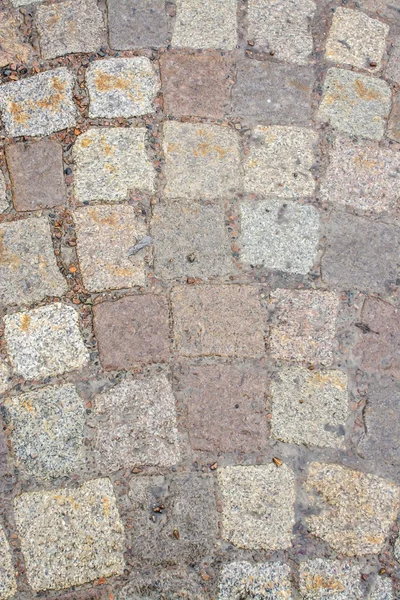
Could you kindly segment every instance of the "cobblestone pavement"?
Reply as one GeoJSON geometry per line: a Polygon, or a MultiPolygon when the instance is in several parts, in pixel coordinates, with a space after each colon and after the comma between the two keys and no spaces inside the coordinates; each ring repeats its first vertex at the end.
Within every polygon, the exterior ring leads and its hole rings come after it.
{"type": "Polygon", "coordinates": [[[0,0],[0,600],[289,600],[392,600],[400,598],[400,212],[400,0],[0,0]]]}

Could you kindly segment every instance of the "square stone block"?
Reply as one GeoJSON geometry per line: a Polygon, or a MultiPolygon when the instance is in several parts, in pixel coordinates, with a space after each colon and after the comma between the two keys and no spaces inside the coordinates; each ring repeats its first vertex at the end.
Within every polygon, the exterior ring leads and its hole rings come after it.
{"type": "Polygon", "coordinates": [[[103,470],[115,472],[119,469],[146,466],[170,467],[178,462],[180,458],[174,397],[170,383],[163,374],[151,378],[122,382],[109,391],[97,395],[95,401],[95,413],[99,419],[96,442],[97,461],[103,470]]]}
{"type": "Polygon", "coordinates": [[[333,293],[314,290],[295,290],[279,289],[271,293],[271,309],[273,313],[270,338],[270,348],[272,357],[279,360],[328,364],[333,362],[333,347],[337,314],[339,305],[339,297],[333,293]]]}
{"type": "Polygon", "coordinates": [[[74,78],[67,68],[62,67],[57,69],[47,71],[33,76],[8,83],[0,86],[0,111],[2,115],[2,119],[7,135],[11,137],[28,136],[45,136],[57,131],[75,126],[77,115],[77,110],[73,100],[73,94],[74,78]]]}
{"type": "Polygon", "coordinates": [[[90,98],[89,113],[91,118],[100,117],[106,118],[121,117],[130,118],[128,117],[143,115],[155,112],[153,102],[159,90],[159,79],[154,67],[150,60],[145,57],[136,57],[132,58],[114,58],[93,62],[86,72],[86,80],[90,98]]]}
{"type": "Polygon", "coordinates": [[[129,250],[146,235],[146,225],[138,220],[134,207],[126,205],[101,205],[77,209],[74,214],[77,236],[77,250],[84,284],[87,290],[93,292],[109,289],[129,288],[136,285],[143,286],[145,282],[145,265],[144,258],[146,254],[145,249],[130,257],[129,250]]]}
{"type": "Polygon", "coordinates": [[[173,279],[191,277],[205,279],[215,277],[223,277],[234,270],[232,259],[231,244],[225,221],[224,209],[218,204],[207,205],[179,200],[168,204],[159,204],[154,207],[151,225],[151,233],[154,244],[154,273],[162,279],[173,279]]]}
{"type": "Polygon", "coordinates": [[[10,547],[3,528],[0,524],[0,571],[1,575],[0,582],[0,594],[2,599],[6,600],[13,597],[16,594],[17,590],[16,576],[13,564],[12,556],[10,547]]]}
{"type": "Polygon", "coordinates": [[[219,589],[218,600],[229,600],[243,598],[262,598],[268,600],[274,600],[274,598],[281,600],[292,600],[292,587],[290,577],[290,568],[283,563],[278,562],[258,563],[253,564],[248,562],[232,562],[223,566],[219,583],[219,589]]]}
{"type": "Polygon", "coordinates": [[[342,69],[332,68],[327,71],[324,86],[324,91],[318,114],[319,120],[329,122],[332,127],[341,133],[350,136],[358,136],[370,139],[380,140],[384,136],[385,122],[389,114],[391,106],[391,92],[387,83],[383,80],[342,69]]]}
{"type": "Polygon", "coordinates": [[[0,224],[0,235],[2,255],[0,265],[0,302],[6,305],[21,304],[29,304],[40,300],[47,296],[61,296],[67,291],[68,287],[66,282],[58,268],[54,253],[49,225],[46,217],[39,217],[0,224]]]}
{"type": "Polygon", "coordinates": [[[165,195],[169,198],[185,198],[192,199],[201,197],[207,199],[225,198],[235,192],[240,186],[240,159],[239,140],[237,132],[228,127],[215,125],[203,124],[181,123],[171,121],[164,124],[164,136],[163,147],[166,159],[166,182],[165,195]]]}
{"type": "Polygon", "coordinates": [[[73,149],[73,154],[75,165],[75,189],[76,199],[82,202],[88,202],[100,200],[112,202],[126,200],[130,191],[135,189],[150,193],[154,191],[155,179],[155,172],[151,162],[147,156],[145,145],[146,141],[146,131],[145,127],[129,128],[114,128],[93,128],[78,137],[73,149]]]}
{"type": "Polygon", "coordinates": [[[20,472],[33,478],[42,479],[66,476],[82,467],[84,454],[84,442],[85,408],[73,385],[68,384],[61,386],[49,386],[37,391],[32,391],[16,396],[7,396],[4,402],[7,423],[11,434],[12,448],[15,459],[15,463],[20,472]]]}
{"type": "Polygon", "coordinates": [[[27,493],[23,493],[14,500],[14,514],[25,563],[28,582],[35,592],[52,589],[61,589],[85,583],[99,578],[122,574],[125,566],[123,554],[124,548],[124,531],[119,515],[112,485],[108,478],[88,481],[78,488],[60,489],[27,493]]]}
{"type": "Polygon", "coordinates": [[[245,177],[244,182],[245,192],[280,198],[286,198],[313,195],[315,183],[311,170],[314,163],[314,146],[317,141],[316,133],[308,128],[279,126],[265,127],[260,126],[254,129],[249,151],[244,164],[245,177]]]}
{"type": "Polygon", "coordinates": [[[291,546],[292,530],[295,522],[294,505],[295,498],[294,477],[293,471],[284,464],[279,468],[273,464],[256,466],[230,466],[217,470],[217,476],[222,498],[222,518],[223,538],[238,547],[252,550],[263,549],[268,551],[277,550],[283,550],[291,546]]]}
{"type": "Polygon", "coordinates": [[[20,30],[22,23],[22,19],[20,15],[14,15],[7,11],[5,11],[0,13],[0,38],[2,41],[0,51],[0,67],[3,67],[11,63],[27,63],[31,57],[32,47],[28,44],[24,42],[20,30]]]}
{"type": "Polygon", "coordinates": [[[29,211],[66,205],[66,189],[63,172],[63,164],[62,145],[55,141],[42,140],[35,143],[18,143],[6,147],[6,158],[11,180],[13,203],[16,211],[29,211]]]}
{"type": "Polygon", "coordinates": [[[15,313],[4,317],[6,343],[8,352],[14,371],[27,379],[39,379],[82,368],[89,360],[89,354],[83,342],[79,327],[79,315],[73,307],[59,303],[55,303],[28,311],[15,313]]]}
{"type": "Polygon", "coordinates": [[[272,408],[271,431],[273,437],[284,442],[324,447],[344,448],[344,441],[345,427],[349,412],[348,408],[347,377],[343,372],[335,370],[325,371],[310,371],[303,367],[280,367],[276,377],[271,381],[271,398],[272,408]]]}
{"type": "Polygon", "coordinates": [[[97,51],[106,41],[106,31],[102,13],[95,0],[66,0],[62,2],[49,5],[43,4],[39,6],[36,15],[36,23],[39,34],[41,54],[43,58],[50,59],[72,53],[87,53],[97,51]]]}
{"type": "Polygon", "coordinates": [[[196,0],[176,0],[177,10],[175,25],[172,38],[172,47],[203,48],[215,48],[229,50],[233,50],[237,42],[236,24],[237,0],[204,0],[200,3],[196,0]]]}
{"type": "Polygon", "coordinates": [[[115,49],[122,50],[127,50],[145,47],[153,47],[157,48],[166,46],[168,38],[167,27],[167,17],[165,7],[165,0],[108,0],[107,4],[108,10],[108,17],[110,46],[115,49]]]}
{"type": "Polygon", "coordinates": [[[318,212],[312,205],[300,205],[294,202],[271,199],[260,202],[249,201],[241,204],[241,232],[240,241],[242,262],[291,273],[307,274],[313,266],[316,258],[320,235],[320,225],[318,212]]]}
{"type": "Polygon", "coordinates": [[[387,137],[397,142],[400,142],[400,93],[396,92],[393,96],[392,111],[391,109],[390,117],[388,123],[387,137]]]}
{"type": "Polygon", "coordinates": [[[389,59],[385,69],[385,76],[390,79],[396,83],[400,83],[400,39],[396,39],[390,52],[389,59]]]}
{"type": "Polygon", "coordinates": [[[208,285],[204,286],[175,287],[172,292],[172,300],[175,344],[180,354],[184,356],[206,356],[213,355],[229,357],[256,357],[264,355],[265,350],[264,335],[266,327],[266,316],[261,306],[258,287],[231,285],[222,285],[218,286],[208,285]]]}
{"type": "Polygon", "coordinates": [[[107,370],[122,369],[131,369],[141,364],[156,363],[162,363],[168,361],[170,354],[169,313],[168,304],[164,297],[151,294],[124,297],[116,302],[105,302],[94,306],[94,327],[99,346],[100,358],[103,368],[107,370]]]}
{"type": "Polygon", "coordinates": [[[227,59],[217,52],[204,54],[184,54],[176,52],[163,53],[160,59],[163,95],[164,99],[164,109],[166,113],[176,116],[195,116],[219,119],[223,117],[228,108],[230,86],[229,73],[229,65],[227,59]]]}
{"type": "Polygon", "coordinates": [[[365,590],[361,584],[361,566],[357,564],[353,564],[348,561],[329,560],[317,558],[309,561],[300,563],[300,589],[301,597],[307,600],[322,600],[331,598],[333,600],[359,600],[365,596],[365,590]]]}
{"type": "Polygon", "coordinates": [[[205,365],[183,365],[178,376],[180,397],[188,409],[188,428],[191,447],[195,450],[217,453],[224,452],[261,452],[266,448],[268,433],[266,407],[266,397],[269,385],[265,366],[252,364],[217,364],[205,365]]]}
{"type": "Polygon", "coordinates": [[[382,478],[356,471],[334,464],[315,463],[310,464],[306,488],[310,496],[310,505],[313,511],[307,519],[308,527],[311,533],[330,544],[333,550],[347,556],[377,554],[382,550],[399,509],[400,490],[396,485],[382,478]]]}

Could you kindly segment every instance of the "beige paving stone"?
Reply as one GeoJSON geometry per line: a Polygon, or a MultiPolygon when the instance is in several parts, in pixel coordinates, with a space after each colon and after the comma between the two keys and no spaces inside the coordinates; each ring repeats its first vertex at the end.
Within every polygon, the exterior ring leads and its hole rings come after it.
{"type": "Polygon", "coordinates": [[[23,41],[19,28],[22,23],[22,21],[19,15],[13,15],[8,12],[0,12],[0,37],[1,41],[0,54],[0,67],[3,67],[11,63],[19,62],[24,63],[28,62],[31,55],[32,50],[31,46],[23,41]]]}
{"type": "Polygon", "coordinates": [[[294,481],[294,475],[291,469],[284,464],[279,468],[272,464],[259,466],[231,466],[218,469],[217,474],[223,507],[222,518],[223,538],[240,548],[274,550],[291,547],[292,529],[295,522],[294,507],[295,496],[294,481]]]}
{"type": "Polygon", "coordinates": [[[364,597],[365,591],[362,586],[361,581],[361,567],[357,563],[353,564],[348,561],[328,560],[320,558],[316,558],[309,561],[300,563],[300,591],[302,600],[359,600],[364,597]]]}
{"type": "Polygon", "coordinates": [[[88,481],[78,488],[60,489],[20,494],[14,501],[14,513],[22,551],[24,557],[28,582],[35,592],[51,589],[61,589],[85,583],[99,578],[122,574],[125,564],[123,556],[124,546],[124,530],[118,511],[112,485],[108,478],[88,481]]]}
{"type": "Polygon", "coordinates": [[[385,76],[395,82],[400,84],[400,40],[396,39],[390,52],[389,59],[385,69],[385,76]]]}
{"type": "Polygon", "coordinates": [[[0,597],[5,600],[14,596],[17,590],[16,577],[13,565],[12,556],[9,544],[2,526],[0,524],[0,597]]]}
{"type": "Polygon", "coordinates": [[[329,543],[334,550],[348,556],[359,555],[377,554],[382,550],[391,527],[396,518],[399,507],[400,491],[396,485],[379,477],[353,470],[334,464],[315,463],[310,464],[306,488],[310,495],[310,504],[315,512],[308,517],[307,522],[311,533],[329,543]]]}
{"type": "Polygon", "coordinates": [[[6,186],[6,184],[4,176],[1,170],[0,171],[0,213],[4,212],[8,207],[9,209],[9,203],[7,199],[6,186]]]}
{"type": "Polygon", "coordinates": [[[316,133],[310,129],[299,127],[280,126],[264,127],[259,126],[254,129],[250,147],[250,151],[246,158],[244,166],[244,186],[246,192],[279,198],[286,198],[312,195],[315,187],[315,182],[311,170],[314,163],[314,146],[317,141],[316,133]]]}
{"type": "Polygon", "coordinates": [[[335,11],[326,44],[326,58],[331,61],[351,65],[363,69],[367,69],[374,72],[380,69],[384,53],[386,49],[386,37],[389,31],[389,26],[376,19],[372,19],[363,13],[338,6],[335,11]],[[376,66],[370,66],[371,61],[376,66]]]}
{"type": "Polygon", "coordinates": [[[59,296],[64,294],[68,288],[67,284],[57,266],[53,248],[49,224],[46,217],[41,217],[0,224],[1,255],[0,268],[0,302],[6,305],[19,304],[28,304],[38,301],[47,296],[59,296]]]}
{"type": "Polygon", "coordinates": [[[203,0],[201,3],[196,0],[177,0],[177,9],[176,20],[172,38],[172,47],[178,47],[201,48],[215,48],[229,50],[233,50],[237,44],[236,21],[236,15],[237,7],[236,0],[203,0]]]}
{"type": "Polygon", "coordinates": [[[11,374],[10,371],[8,363],[4,360],[0,359],[0,394],[3,394],[8,389],[9,385],[9,379],[11,374]]]}
{"type": "Polygon", "coordinates": [[[276,600],[291,600],[292,596],[292,589],[290,577],[290,568],[283,563],[278,562],[260,563],[252,564],[248,562],[231,562],[222,568],[219,584],[219,589],[218,600],[238,600],[241,598],[248,598],[276,600]]]}
{"type": "Polygon", "coordinates": [[[113,202],[127,199],[129,191],[135,189],[149,193],[154,192],[155,172],[151,163],[147,156],[145,147],[146,135],[146,129],[142,127],[134,128],[117,128],[93,128],[78,137],[73,149],[73,155],[75,163],[75,194],[77,200],[90,202],[100,200],[113,202]]]}

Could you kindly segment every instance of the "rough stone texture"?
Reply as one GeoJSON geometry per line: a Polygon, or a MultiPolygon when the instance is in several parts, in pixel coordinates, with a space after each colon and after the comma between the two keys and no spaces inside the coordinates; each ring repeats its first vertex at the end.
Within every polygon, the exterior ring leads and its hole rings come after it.
{"type": "Polygon", "coordinates": [[[386,37],[389,31],[389,26],[376,19],[372,19],[363,13],[354,10],[338,7],[335,11],[333,18],[332,25],[327,39],[325,55],[328,60],[335,62],[347,64],[363,69],[367,69],[373,72],[380,69],[382,59],[386,49],[386,37]],[[370,65],[371,62],[376,63],[374,67],[370,65]]]}
{"type": "Polygon", "coordinates": [[[17,396],[7,396],[4,402],[7,423],[11,432],[12,448],[16,466],[23,473],[38,479],[66,476],[80,468],[83,462],[85,411],[84,406],[73,385],[68,384],[61,386],[51,386],[17,396]]]}
{"type": "Polygon", "coordinates": [[[8,388],[9,384],[10,370],[8,365],[4,360],[0,359],[0,394],[4,393],[8,388]]]}
{"type": "Polygon", "coordinates": [[[99,466],[106,471],[115,471],[119,469],[148,465],[162,467],[169,467],[179,462],[180,456],[179,450],[174,396],[170,384],[164,374],[146,379],[122,382],[109,391],[96,396],[95,411],[100,420],[97,431],[96,448],[99,466]]]}
{"type": "Polygon", "coordinates": [[[89,354],[83,343],[79,327],[79,315],[72,307],[59,303],[55,303],[28,311],[15,313],[4,317],[5,329],[5,336],[8,352],[15,372],[28,379],[38,379],[82,368],[89,361],[89,354]]]}
{"type": "Polygon", "coordinates": [[[343,69],[330,68],[327,73],[325,80],[323,97],[318,110],[318,118],[322,121],[329,122],[334,129],[349,136],[359,136],[379,140],[383,137],[385,128],[385,121],[388,117],[391,106],[391,93],[388,84],[382,80],[343,69]]]}
{"type": "Polygon", "coordinates": [[[48,71],[23,79],[0,86],[0,110],[7,135],[14,137],[23,136],[36,136],[45,135],[71,127],[75,126],[77,113],[72,94],[74,82],[74,78],[67,68],[63,67],[48,71]]]}
{"type": "Polygon", "coordinates": [[[296,127],[274,126],[270,127],[256,127],[253,132],[249,154],[246,158],[244,166],[245,175],[244,180],[245,192],[274,196],[280,198],[288,198],[296,196],[309,196],[313,194],[315,183],[311,170],[314,162],[314,145],[317,141],[316,134],[311,129],[296,127]]]}
{"type": "Polygon", "coordinates": [[[335,213],[331,215],[326,234],[326,249],[322,259],[321,267],[323,280],[333,287],[342,290],[356,289],[374,292],[380,292],[394,285],[397,278],[397,266],[393,259],[394,254],[398,254],[400,250],[400,230],[396,227],[343,213],[335,213]]]}
{"type": "Polygon", "coordinates": [[[0,524],[0,571],[1,575],[0,582],[0,597],[5,600],[14,596],[17,590],[16,577],[13,565],[12,556],[9,544],[2,526],[0,524]]]}
{"type": "Polygon", "coordinates": [[[120,50],[127,50],[144,47],[162,47],[167,45],[167,20],[164,0],[108,0],[107,4],[108,8],[108,17],[110,44],[112,48],[120,50]]]}
{"type": "Polygon", "coordinates": [[[80,202],[102,200],[111,202],[125,200],[130,190],[137,189],[141,191],[150,193],[154,191],[155,172],[151,163],[147,156],[145,147],[146,135],[146,129],[142,127],[136,128],[93,128],[79,136],[74,146],[73,153],[75,164],[75,191],[76,197],[80,202]]]}
{"type": "Polygon", "coordinates": [[[27,578],[30,585],[36,592],[49,589],[60,589],[84,583],[98,578],[122,574],[125,566],[123,555],[124,545],[124,531],[118,512],[111,482],[107,479],[99,479],[86,482],[79,488],[23,493],[14,500],[15,518],[25,561],[27,578]]]}
{"type": "Polygon", "coordinates": [[[225,213],[220,205],[204,205],[180,200],[166,205],[158,205],[154,208],[151,224],[151,233],[155,247],[154,266],[155,275],[163,279],[172,279],[186,277],[196,277],[204,279],[226,275],[233,271],[233,266],[231,254],[231,246],[225,222],[225,213]]]}
{"type": "Polygon", "coordinates": [[[129,250],[146,235],[146,226],[137,218],[135,208],[127,205],[118,205],[110,206],[102,205],[77,209],[74,214],[77,236],[77,247],[84,285],[88,291],[100,291],[104,289],[112,289],[129,288],[135,285],[143,286],[145,282],[145,265],[144,258],[147,254],[145,249],[129,257],[129,250]]]}
{"type": "Polygon", "coordinates": [[[216,355],[228,357],[255,357],[264,355],[264,333],[266,317],[261,307],[258,287],[232,285],[208,286],[175,287],[172,292],[172,299],[175,343],[180,354],[187,356],[197,356],[216,355]]]}
{"type": "Polygon", "coordinates": [[[389,59],[385,69],[385,76],[395,82],[400,84],[400,40],[396,40],[394,43],[392,50],[391,48],[389,59]]]}
{"type": "Polygon", "coordinates": [[[392,108],[389,119],[388,124],[387,136],[391,139],[400,142],[400,93],[393,94],[393,99],[392,108]]]}
{"type": "Polygon", "coordinates": [[[312,446],[344,448],[344,440],[345,426],[348,414],[347,376],[340,371],[310,371],[303,367],[288,367],[280,369],[276,378],[271,381],[271,398],[272,406],[271,435],[277,439],[290,443],[304,444],[312,446]]]}
{"type": "Polygon", "coordinates": [[[239,187],[240,177],[239,141],[237,133],[228,127],[214,125],[171,122],[165,122],[164,127],[164,136],[163,147],[166,158],[165,170],[167,183],[164,194],[169,198],[185,198],[192,199],[198,197],[215,200],[229,196],[239,187]]]}
{"type": "MultiPolygon", "coordinates": [[[[159,600],[164,598],[167,600],[209,600],[205,594],[196,574],[183,568],[170,568],[157,571],[151,579],[147,573],[143,576],[136,574],[134,580],[127,583],[120,589],[116,591],[116,600],[159,600]]],[[[390,600],[388,599],[378,599],[381,600],[390,600]]]]}
{"type": "MultiPolygon", "coordinates": [[[[0,418],[0,477],[2,477],[10,472],[10,466],[9,453],[8,449],[7,442],[4,430],[5,430],[5,426],[1,417],[0,418]]],[[[1,557],[0,560],[0,573],[2,568],[1,565],[1,557]]],[[[0,594],[1,592],[1,582],[0,584],[0,594]]]]}
{"type": "Polygon", "coordinates": [[[5,179],[3,174],[1,170],[0,171],[0,213],[4,212],[9,206],[8,199],[7,201],[6,184],[5,179]]]}
{"type": "Polygon", "coordinates": [[[291,593],[290,568],[285,564],[276,562],[252,564],[247,562],[232,562],[223,567],[219,583],[219,589],[218,600],[239,600],[243,598],[253,598],[257,600],[267,599],[272,600],[291,600],[292,597],[291,593]]]}
{"type": "Polygon", "coordinates": [[[266,61],[248,60],[243,60],[238,63],[236,79],[232,91],[232,113],[243,121],[252,124],[258,124],[262,122],[274,125],[309,125],[311,117],[311,98],[314,76],[312,69],[266,61]]]}
{"type": "Polygon", "coordinates": [[[318,211],[311,205],[304,206],[297,203],[270,199],[265,201],[257,203],[252,201],[241,204],[241,260],[252,265],[258,265],[270,269],[280,270],[292,273],[308,274],[316,259],[317,249],[320,237],[320,227],[318,211]]]}
{"type": "Polygon", "coordinates": [[[204,54],[184,54],[176,52],[166,52],[160,58],[162,86],[164,101],[164,109],[166,113],[179,117],[192,115],[217,119],[223,117],[228,108],[230,86],[228,61],[220,53],[204,54]]]}
{"type": "Polygon", "coordinates": [[[248,39],[253,41],[256,47],[272,51],[277,59],[302,65],[308,63],[313,49],[313,43],[310,24],[316,8],[315,3],[310,0],[288,0],[284,5],[278,0],[267,2],[263,0],[249,0],[248,7],[248,39]]]}
{"type": "Polygon", "coordinates": [[[300,563],[300,592],[304,600],[359,600],[364,597],[364,590],[361,584],[361,573],[360,566],[346,561],[329,560],[318,558],[309,561],[300,563]]]}
{"type": "Polygon", "coordinates": [[[370,600],[395,600],[395,597],[393,593],[393,586],[391,580],[386,577],[378,577],[373,588],[369,597],[370,600]]]}
{"type": "Polygon", "coordinates": [[[66,188],[63,173],[63,160],[61,144],[55,141],[43,140],[38,142],[29,144],[19,143],[6,147],[6,156],[12,187],[12,195],[14,207],[18,211],[29,211],[65,205],[66,199],[66,188]]]}
{"type": "Polygon", "coordinates": [[[168,305],[164,297],[150,294],[126,297],[114,302],[104,302],[94,307],[94,326],[100,352],[100,358],[103,368],[107,370],[120,369],[130,369],[141,364],[166,362],[169,358],[169,340],[168,305]]]}
{"type": "Polygon", "coordinates": [[[222,534],[225,539],[240,548],[274,550],[291,547],[292,531],[295,522],[294,507],[295,495],[293,471],[284,464],[278,468],[274,464],[258,466],[230,466],[218,470],[217,475],[222,497],[223,510],[222,515],[222,534]]]}
{"type": "Polygon", "coordinates": [[[399,180],[400,182],[400,155],[395,151],[379,147],[377,143],[372,142],[354,142],[344,138],[337,138],[330,153],[330,162],[324,179],[321,186],[320,195],[323,200],[340,206],[344,205],[353,208],[377,213],[396,210],[397,205],[399,180]]]}
{"type": "Polygon", "coordinates": [[[153,103],[159,88],[158,75],[149,59],[145,57],[136,57],[132,58],[113,58],[95,62],[87,70],[86,79],[90,98],[89,113],[90,117],[102,117],[106,118],[121,117],[127,118],[133,116],[143,115],[156,112],[153,103]]]}
{"type": "Polygon", "coordinates": [[[230,365],[223,364],[184,366],[178,376],[179,395],[188,408],[188,428],[191,447],[195,450],[217,453],[224,452],[262,452],[266,446],[268,435],[266,408],[266,395],[268,388],[268,382],[265,366],[247,363],[230,365]]]}
{"type": "Polygon", "coordinates": [[[0,302],[6,305],[17,304],[27,304],[38,301],[47,296],[60,296],[68,290],[67,284],[57,266],[53,248],[49,225],[46,217],[41,217],[0,224],[0,302]]]}
{"type": "Polygon", "coordinates": [[[310,500],[313,512],[307,519],[308,527],[311,533],[329,543],[334,550],[345,555],[357,555],[378,554],[382,549],[398,511],[400,494],[399,488],[390,482],[375,476],[355,471],[333,464],[311,463],[309,471],[306,488],[310,495],[310,500]]]}
{"type": "Polygon", "coordinates": [[[26,5],[35,4],[41,0],[10,0],[11,4],[15,7],[25,6],[26,5]]]}
{"type": "Polygon", "coordinates": [[[270,350],[273,357],[280,360],[315,363],[320,362],[329,366],[333,359],[333,344],[335,333],[335,323],[339,305],[339,298],[333,293],[314,290],[299,291],[295,290],[278,289],[271,293],[271,308],[273,312],[270,339],[270,350]]]}
{"type": "Polygon", "coordinates": [[[30,58],[32,50],[31,46],[22,40],[22,36],[19,29],[22,21],[19,16],[10,14],[9,12],[0,12],[0,37],[1,41],[0,56],[0,68],[12,63],[18,62],[27,63],[30,58]]]}
{"type": "Polygon", "coordinates": [[[177,10],[175,25],[172,38],[172,47],[203,48],[215,48],[229,50],[233,50],[237,44],[236,23],[236,15],[237,7],[236,0],[205,0],[200,3],[196,0],[176,0],[177,10]]]}

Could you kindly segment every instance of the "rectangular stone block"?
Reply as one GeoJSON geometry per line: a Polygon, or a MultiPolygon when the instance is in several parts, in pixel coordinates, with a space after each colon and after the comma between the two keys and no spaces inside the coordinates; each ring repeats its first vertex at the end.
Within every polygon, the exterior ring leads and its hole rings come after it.
{"type": "Polygon", "coordinates": [[[166,46],[168,38],[167,25],[167,19],[164,0],[108,0],[108,17],[110,46],[117,50],[127,50],[145,47],[153,47],[157,48],[166,46]]]}
{"type": "Polygon", "coordinates": [[[0,591],[1,597],[5,600],[12,597],[16,594],[17,590],[16,576],[13,564],[13,561],[10,547],[3,528],[0,524],[0,571],[1,575],[0,582],[0,591]]]}
{"type": "Polygon", "coordinates": [[[237,0],[204,0],[200,3],[196,0],[176,0],[177,9],[175,25],[172,40],[172,47],[195,48],[214,48],[228,50],[233,50],[237,44],[236,22],[237,0]]]}
{"type": "Polygon", "coordinates": [[[11,63],[27,63],[31,57],[32,47],[28,44],[24,42],[20,30],[22,22],[20,15],[14,15],[7,11],[5,11],[0,13],[0,38],[2,41],[0,51],[0,67],[3,67],[11,63]]]}
{"type": "Polygon", "coordinates": [[[279,562],[252,563],[248,562],[237,562],[235,561],[223,566],[220,578],[218,600],[231,600],[234,598],[264,598],[268,600],[273,600],[274,596],[280,600],[291,600],[292,596],[292,587],[290,577],[290,568],[283,563],[279,562]]]}
{"type": "Polygon", "coordinates": [[[304,599],[320,599],[331,598],[337,600],[358,600],[365,597],[366,589],[362,586],[361,571],[361,565],[353,564],[348,561],[328,560],[319,558],[300,563],[300,591],[304,599]]]}

